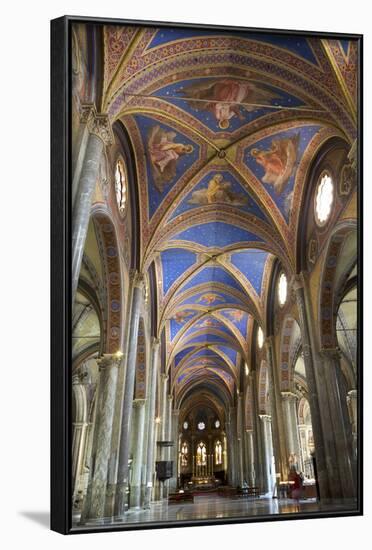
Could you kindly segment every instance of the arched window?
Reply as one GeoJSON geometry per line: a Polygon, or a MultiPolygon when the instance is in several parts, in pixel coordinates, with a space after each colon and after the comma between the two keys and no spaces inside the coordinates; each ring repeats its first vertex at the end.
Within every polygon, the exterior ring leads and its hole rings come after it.
{"type": "Polygon", "coordinates": [[[278,298],[280,306],[282,306],[286,303],[287,297],[287,290],[288,284],[286,275],[282,272],[279,278],[278,285],[278,298]]]}
{"type": "Polygon", "coordinates": [[[334,199],[334,184],[331,175],[325,170],[320,176],[318,182],[315,194],[315,218],[318,225],[321,226],[325,225],[328,220],[330,216],[334,199]]]}
{"type": "Polygon", "coordinates": [[[120,159],[116,162],[115,177],[115,190],[116,198],[120,214],[120,215],[124,215],[126,209],[127,199],[127,175],[125,166],[122,160],[120,159]]]}
{"type": "Polygon", "coordinates": [[[261,327],[259,327],[257,333],[257,341],[259,349],[263,349],[262,348],[264,341],[264,337],[263,332],[261,327]]]}
{"type": "Polygon", "coordinates": [[[200,442],[197,447],[197,449],[196,462],[198,466],[204,466],[207,464],[206,451],[206,447],[204,443],[202,442],[200,442]]]}
{"type": "Polygon", "coordinates": [[[187,467],[188,463],[188,446],[186,442],[184,442],[181,447],[181,466],[183,467],[187,467]]]}
{"type": "Polygon", "coordinates": [[[218,440],[215,445],[215,464],[217,465],[221,465],[222,463],[222,445],[220,441],[218,440]]]}

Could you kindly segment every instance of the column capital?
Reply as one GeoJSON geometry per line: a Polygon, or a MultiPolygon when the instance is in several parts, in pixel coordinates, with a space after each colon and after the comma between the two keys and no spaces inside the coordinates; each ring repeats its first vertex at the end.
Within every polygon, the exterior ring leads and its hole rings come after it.
{"type": "Polygon", "coordinates": [[[172,402],[173,398],[173,395],[169,394],[167,395],[168,401],[172,402]]]}
{"type": "Polygon", "coordinates": [[[86,124],[89,133],[95,135],[100,138],[103,142],[105,146],[113,144],[115,140],[111,125],[111,122],[108,114],[102,113],[97,113],[96,107],[94,103],[86,103],[81,105],[81,114],[80,119],[82,123],[86,124]]]}
{"type": "Polygon", "coordinates": [[[168,379],[169,378],[167,373],[162,373],[160,374],[161,380],[163,380],[165,383],[168,379]]]}
{"type": "Polygon", "coordinates": [[[304,280],[304,276],[302,272],[298,274],[296,274],[294,275],[291,280],[290,283],[291,288],[296,292],[297,291],[304,288],[305,285],[304,280]]]}
{"type": "Polygon", "coordinates": [[[297,395],[294,393],[290,391],[281,391],[281,395],[283,400],[287,400],[291,401],[297,399],[297,395]]]}
{"type": "Polygon", "coordinates": [[[135,408],[140,408],[144,406],[146,402],[146,399],[141,399],[137,398],[133,400],[132,406],[135,408]]]}
{"type": "Polygon", "coordinates": [[[271,415],[265,414],[260,414],[259,416],[261,420],[269,422],[271,422],[271,415]]]}
{"type": "Polygon", "coordinates": [[[151,345],[154,349],[155,348],[159,347],[160,343],[160,340],[159,339],[155,337],[151,337],[151,345]]]}
{"type": "Polygon", "coordinates": [[[334,348],[322,348],[320,351],[320,355],[325,358],[328,359],[333,360],[331,359],[336,360],[340,359],[341,355],[341,350],[338,347],[334,348]]]}
{"type": "Polygon", "coordinates": [[[265,340],[264,345],[266,348],[267,349],[271,349],[274,343],[274,339],[273,335],[268,335],[270,336],[266,336],[265,340]]]}
{"type": "Polygon", "coordinates": [[[347,399],[351,400],[353,399],[357,399],[357,389],[354,389],[350,390],[347,394],[347,399]]]}
{"type": "Polygon", "coordinates": [[[103,370],[112,367],[118,367],[122,359],[122,354],[120,355],[116,353],[112,354],[103,354],[98,360],[97,358],[97,363],[99,367],[99,370],[103,370]]]}

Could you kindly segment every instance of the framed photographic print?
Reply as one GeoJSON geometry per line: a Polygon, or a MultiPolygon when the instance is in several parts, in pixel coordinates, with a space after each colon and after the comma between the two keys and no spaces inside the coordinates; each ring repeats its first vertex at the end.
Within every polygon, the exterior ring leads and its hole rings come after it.
{"type": "Polygon", "coordinates": [[[361,236],[362,36],[357,35],[70,17],[52,20],[52,461],[52,529],[65,534],[130,529],[356,515],[362,514],[362,467],[361,236]]]}

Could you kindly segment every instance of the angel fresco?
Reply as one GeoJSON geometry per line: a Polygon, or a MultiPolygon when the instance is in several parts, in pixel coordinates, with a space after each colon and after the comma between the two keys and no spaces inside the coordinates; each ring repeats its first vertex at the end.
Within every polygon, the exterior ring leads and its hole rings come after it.
{"type": "Polygon", "coordinates": [[[243,319],[244,313],[244,312],[237,310],[232,310],[234,311],[229,311],[228,314],[230,318],[233,322],[239,322],[243,319]]]}
{"type": "Polygon", "coordinates": [[[300,135],[297,134],[289,138],[273,139],[269,150],[261,150],[256,148],[252,149],[251,154],[255,159],[257,163],[261,165],[265,170],[265,174],[262,179],[263,183],[271,184],[278,195],[283,192],[294,170],[297,158],[300,135]]]}
{"type": "Polygon", "coordinates": [[[183,324],[187,319],[193,315],[192,311],[186,310],[181,310],[183,311],[176,312],[173,317],[172,319],[178,323],[180,324],[182,323],[183,324]]]}
{"type": "Polygon", "coordinates": [[[176,175],[176,167],[178,159],[183,155],[192,153],[193,149],[193,145],[174,142],[177,134],[173,131],[167,131],[156,125],[150,129],[148,140],[148,147],[155,186],[159,192],[163,192],[165,184],[169,183],[176,175]]]}
{"type": "Polygon", "coordinates": [[[272,100],[279,99],[274,93],[249,81],[225,78],[226,79],[214,79],[195,83],[185,87],[182,91],[185,95],[190,106],[196,110],[205,111],[210,111],[215,117],[221,129],[228,129],[232,118],[236,116],[241,120],[244,120],[240,104],[245,102],[244,109],[247,111],[253,111],[257,108],[257,104],[262,105],[270,105],[272,100]]]}
{"type": "Polygon", "coordinates": [[[198,322],[197,328],[217,327],[219,326],[219,323],[215,320],[211,319],[207,319],[203,321],[199,323],[198,322]]]}
{"type": "Polygon", "coordinates": [[[208,204],[223,203],[231,204],[237,206],[245,205],[249,201],[243,194],[237,193],[231,190],[231,183],[223,179],[222,174],[216,174],[208,183],[206,188],[195,191],[192,194],[192,198],[188,200],[188,204],[204,205],[208,204]]]}
{"type": "Polygon", "coordinates": [[[199,303],[203,302],[208,305],[210,305],[215,302],[218,301],[224,302],[225,300],[223,297],[218,294],[212,293],[206,293],[199,297],[199,300],[198,298],[197,303],[199,303]]]}

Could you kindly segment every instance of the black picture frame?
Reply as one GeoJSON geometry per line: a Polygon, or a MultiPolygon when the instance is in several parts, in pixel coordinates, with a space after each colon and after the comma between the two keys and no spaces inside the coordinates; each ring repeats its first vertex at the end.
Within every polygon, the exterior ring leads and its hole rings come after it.
{"type": "Polygon", "coordinates": [[[73,534],[206,525],[210,525],[338,517],[363,515],[363,293],[363,117],[363,34],[334,33],[309,31],[266,29],[243,27],[134,20],[92,17],[64,16],[51,21],[51,389],[51,529],[62,534],[73,534]],[[107,25],[146,26],[162,28],[199,29],[281,35],[356,40],[359,46],[358,89],[358,265],[358,363],[359,367],[358,430],[358,508],[352,511],[300,513],[293,515],[264,516],[169,522],[147,523],[119,525],[113,524],[72,529],[71,506],[71,461],[70,452],[72,440],[71,425],[71,275],[71,125],[70,121],[71,105],[71,26],[75,23],[107,25]]]}

